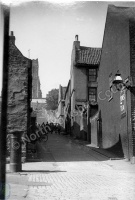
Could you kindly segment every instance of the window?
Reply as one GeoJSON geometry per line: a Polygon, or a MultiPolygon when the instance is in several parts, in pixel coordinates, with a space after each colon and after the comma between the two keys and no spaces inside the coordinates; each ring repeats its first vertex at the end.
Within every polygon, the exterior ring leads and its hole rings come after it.
{"type": "Polygon", "coordinates": [[[91,101],[97,101],[97,88],[91,87],[89,87],[88,90],[88,100],[91,101]]]}
{"type": "Polygon", "coordinates": [[[97,78],[97,69],[96,68],[94,69],[89,69],[88,74],[88,81],[92,82],[96,82],[97,78]]]}

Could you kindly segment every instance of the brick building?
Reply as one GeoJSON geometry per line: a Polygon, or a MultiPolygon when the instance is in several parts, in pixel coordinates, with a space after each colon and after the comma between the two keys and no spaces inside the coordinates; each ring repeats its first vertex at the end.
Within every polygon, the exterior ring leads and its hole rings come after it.
{"type": "Polygon", "coordinates": [[[40,86],[39,71],[39,66],[38,59],[34,59],[36,60],[32,60],[32,99],[37,99],[35,98],[40,99],[42,98],[42,94],[40,86]]]}
{"type": "Polygon", "coordinates": [[[135,115],[134,111],[135,109],[135,94],[134,87],[131,88],[131,90],[125,88],[122,93],[122,91],[117,91],[114,85],[110,91],[110,84],[114,78],[118,69],[119,73],[123,80],[127,79],[128,76],[132,78],[133,84],[135,86],[135,50],[134,46],[135,42],[135,8],[121,7],[116,7],[111,4],[108,8],[103,42],[102,49],[102,53],[100,65],[99,69],[98,84],[98,100],[99,110],[101,113],[101,119],[102,125],[100,128],[100,132],[102,132],[100,140],[103,148],[107,148],[111,147],[121,140],[123,152],[126,159],[135,162],[135,125],[134,121],[135,115]],[[120,97],[124,96],[124,105],[123,110],[119,109],[121,108],[122,101],[120,102],[120,97]],[[109,100],[111,95],[113,98],[109,100]],[[122,114],[124,110],[124,115],[122,114]]]}
{"type": "Polygon", "coordinates": [[[81,135],[80,128],[80,121],[81,119],[80,112],[78,112],[78,109],[81,110],[83,106],[87,104],[87,102],[90,102],[91,110],[91,116],[95,114],[95,111],[96,113],[98,109],[97,102],[97,77],[100,60],[101,54],[101,48],[92,48],[88,47],[80,46],[80,41],[78,41],[78,36],[77,34],[75,39],[76,39],[73,44],[71,59],[70,81],[71,95],[71,121],[72,135],[78,138],[83,138],[87,139],[87,130],[86,130],[82,133],[86,135],[81,135]]]}
{"type": "Polygon", "coordinates": [[[17,149],[17,151],[14,147],[11,152],[11,158],[14,158],[14,155],[16,155],[15,160],[16,158],[15,163],[11,163],[11,171],[14,170],[12,171],[20,170],[20,166],[19,165],[21,161],[20,161],[16,159],[21,159],[21,154],[20,156],[21,150],[21,145],[20,140],[21,136],[26,134],[30,125],[30,103],[32,96],[32,65],[31,60],[23,56],[22,54],[16,46],[15,43],[15,36],[14,36],[12,31],[11,30],[11,35],[9,38],[9,50],[8,79],[8,103],[7,107],[8,133],[12,135],[13,144],[18,141],[20,144],[20,148],[17,149]]]}

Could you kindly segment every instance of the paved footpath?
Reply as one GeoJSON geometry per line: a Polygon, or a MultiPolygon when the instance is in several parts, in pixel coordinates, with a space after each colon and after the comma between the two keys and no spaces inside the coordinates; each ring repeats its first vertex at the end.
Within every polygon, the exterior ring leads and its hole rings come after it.
{"type": "MultiPolygon", "coordinates": [[[[42,142],[37,144],[38,153],[35,156],[35,162],[28,162],[23,164],[23,171],[19,173],[7,173],[7,182],[10,186],[10,192],[9,199],[16,200],[28,199],[29,200],[135,200],[135,165],[130,164],[129,162],[125,162],[122,160],[111,160],[106,156],[95,151],[90,147],[88,151],[83,149],[82,150],[82,146],[75,143],[69,138],[62,135],[53,134],[49,135],[49,139],[47,143],[42,142]]],[[[7,164],[7,171],[9,166],[7,164]]]]}

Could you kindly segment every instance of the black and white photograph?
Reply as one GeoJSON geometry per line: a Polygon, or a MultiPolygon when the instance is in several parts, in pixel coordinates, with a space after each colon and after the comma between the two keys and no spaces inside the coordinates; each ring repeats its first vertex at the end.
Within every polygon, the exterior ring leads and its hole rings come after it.
{"type": "Polygon", "coordinates": [[[135,195],[135,1],[97,1],[47,0],[1,0],[0,5],[0,200],[135,200],[135,195]]]}

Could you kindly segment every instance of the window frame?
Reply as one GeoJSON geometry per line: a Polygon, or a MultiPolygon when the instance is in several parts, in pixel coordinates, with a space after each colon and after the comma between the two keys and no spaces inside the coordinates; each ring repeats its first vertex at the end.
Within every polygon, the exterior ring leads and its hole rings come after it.
{"type": "Polygon", "coordinates": [[[97,68],[89,68],[88,71],[88,82],[96,82],[97,80],[97,68]],[[90,69],[91,71],[92,72],[93,70],[93,73],[91,73],[90,74],[90,69]],[[94,73],[94,72],[95,72],[96,73],[94,73]]]}
{"type": "Polygon", "coordinates": [[[97,102],[97,87],[88,87],[88,101],[92,101],[97,102]],[[90,90],[93,90],[91,89],[95,90],[94,94],[92,94],[92,91],[90,95],[90,90]],[[89,97],[91,96],[89,95],[94,96],[96,97],[94,99],[89,97]]]}

